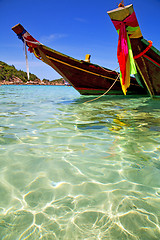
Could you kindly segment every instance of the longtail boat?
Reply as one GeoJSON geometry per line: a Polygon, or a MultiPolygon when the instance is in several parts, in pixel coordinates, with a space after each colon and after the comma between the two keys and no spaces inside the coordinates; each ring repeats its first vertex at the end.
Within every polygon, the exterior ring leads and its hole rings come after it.
{"type": "MultiPolygon", "coordinates": [[[[124,95],[122,90],[118,72],[109,69],[92,63],[90,61],[90,55],[87,55],[86,60],[78,60],[66,55],[52,49],[42,44],[30,35],[24,28],[21,24],[16,24],[12,29],[25,44],[30,52],[34,53],[35,57],[44,62],[50,66],[55,70],[70,84],[82,95],[98,95],[103,94],[107,92],[108,95],[124,95]]],[[[131,77],[131,83],[126,94],[131,95],[144,95],[148,94],[147,90],[143,83],[139,85],[137,81],[134,77],[131,77]]]]}
{"type": "Polygon", "coordinates": [[[121,4],[119,8],[107,12],[111,19],[119,35],[118,44],[117,55],[120,67],[122,88],[124,88],[124,93],[129,85],[127,82],[129,82],[128,73],[130,70],[132,62],[136,67],[135,71],[136,71],[140,74],[141,78],[147,89],[150,96],[153,97],[160,95],[160,52],[152,45],[152,41],[148,41],[144,39],[139,26],[135,13],[134,9],[132,4],[127,6],[121,4]]]}

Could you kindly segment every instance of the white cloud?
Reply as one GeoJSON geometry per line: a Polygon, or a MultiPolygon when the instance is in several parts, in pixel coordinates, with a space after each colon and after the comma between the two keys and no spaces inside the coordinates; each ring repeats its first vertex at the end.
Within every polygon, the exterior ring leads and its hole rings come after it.
{"type": "Polygon", "coordinates": [[[49,43],[53,41],[61,38],[64,38],[68,35],[64,34],[60,34],[54,33],[56,34],[52,34],[48,36],[42,36],[40,42],[49,43]]]}

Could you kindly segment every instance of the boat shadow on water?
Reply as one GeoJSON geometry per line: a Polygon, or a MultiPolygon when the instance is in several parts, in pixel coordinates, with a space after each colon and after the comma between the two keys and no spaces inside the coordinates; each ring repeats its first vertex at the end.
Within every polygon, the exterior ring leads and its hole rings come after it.
{"type": "Polygon", "coordinates": [[[159,104],[159,99],[153,99],[149,97],[131,96],[104,96],[98,99],[95,98],[95,96],[80,96],[79,98],[75,98],[70,101],[64,101],[59,110],[67,112],[68,115],[73,114],[75,121],[74,128],[84,131],[91,131],[89,130],[97,131],[102,133],[106,132],[119,133],[124,133],[124,131],[131,132],[135,132],[135,134],[141,130],[149,131],[155,131],[160,130],[160,120],[157,114],[156,118],[155,115],[160,109],[159,104]]]}
{"type": "Polygon", "coordinates": [[[97,103],[111,101],[123,100],[132,99],[143,99],[144,97],[144,99],[148,98],[146,99],[152,99],[149,97],[137,95],[110,95],[100,96],[96,97],[95,95],[90,95],[88,96],[81,96],[73,101],[75,102],[73,103],[80,104],[95,103],[95,102],[97,103]]]}

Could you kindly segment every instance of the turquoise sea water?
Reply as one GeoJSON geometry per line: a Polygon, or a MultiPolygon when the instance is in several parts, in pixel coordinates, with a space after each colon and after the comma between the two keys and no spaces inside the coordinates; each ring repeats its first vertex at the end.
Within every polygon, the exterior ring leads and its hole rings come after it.
{"type": "Polygon", "coordinates": [[[91,97],[80,96],[72,87],[42,86],[0,86],[0,240],[35,240],[39,239],[48,240],[56,239],[61,240],[122,240],[145,240],[160,239],[160,100],[153,100],[148,97],[138,98],[114,97],[110,96],[85,104],[84,102],[91,99],[91,97]]]}

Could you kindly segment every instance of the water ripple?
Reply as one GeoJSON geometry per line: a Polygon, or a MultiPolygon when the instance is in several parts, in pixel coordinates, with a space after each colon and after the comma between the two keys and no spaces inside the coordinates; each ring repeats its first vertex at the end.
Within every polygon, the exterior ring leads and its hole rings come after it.
{"type": "Polygon", "coordinates": [[[89,104],[82,104],[91,97],[84,97],[75,92],[73,88],[34,86],[1,86],[0,93],[0,117],[1,121],[0,128],[0,180],[0,239],[7,240],[30,240],[34,239],[53,240],[77,240],[91,240],[104,239],[117,240],[121,239],[128,240],[155,240],[160,238],[160,183],[159,179],[160,169],[160,136],[159,132],[160,126],[160,112],[159,101],[148,98],[131,98],[107,96],[89,104]]]}

